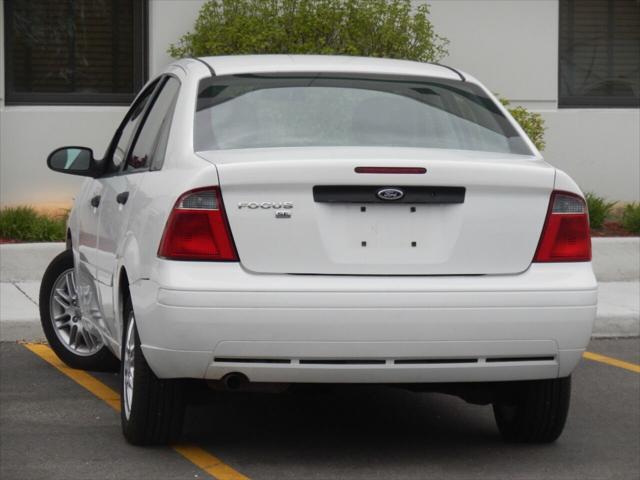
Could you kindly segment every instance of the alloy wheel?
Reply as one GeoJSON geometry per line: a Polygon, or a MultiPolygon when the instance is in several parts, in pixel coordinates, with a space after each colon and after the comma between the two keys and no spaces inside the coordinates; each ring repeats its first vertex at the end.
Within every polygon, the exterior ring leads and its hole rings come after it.
{"type": "Polygon", "coordinates": [[[80,356],[89,356],[94,354],[103,347],[102,339],[89,322],[83,316],[80,308],[74,270],[69,268],[57,277],[50,295],[50,304],[51,320],[57,337],[66,348],[73,353],[80,356]]]}

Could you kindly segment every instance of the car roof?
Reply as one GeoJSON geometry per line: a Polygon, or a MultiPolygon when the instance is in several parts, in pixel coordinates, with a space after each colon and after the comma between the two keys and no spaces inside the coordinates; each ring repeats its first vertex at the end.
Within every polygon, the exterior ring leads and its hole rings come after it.
{"type": "Polygon", "coordinates": [[[219,56],[201,57],[197,59],[208,65],[218,75],[226,75],[256,73],[301,72],[326,72],[410,75],[457,80],[464,80],[465,76],[460,72],[450,67],[436,64],[402,60],[366,57],[322,55],[235,55],[231,56],[219,56]]]}

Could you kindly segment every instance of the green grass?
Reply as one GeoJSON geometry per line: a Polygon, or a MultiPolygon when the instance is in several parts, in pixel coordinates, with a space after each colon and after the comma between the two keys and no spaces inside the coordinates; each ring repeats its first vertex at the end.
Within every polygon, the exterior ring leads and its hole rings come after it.
{"type": "Polygon", "coordinates": [[[602,228],[604,222],[609,216],[613,207],[617,202],[609,202],[604,198],[592,193],[587,193],[585,196],[587,204],[591,228],[596,229],[602,228]]]}
{"type": "Polygon", "coordinates": [[[41,214],[31,207],[23,206],[18,207],[7,207],[0,210],[0,237],[12,240],[27,242],[64,241],[66,236],[66,224],[68,212],[58,216],[41,214]]]}
{"type": "Polygon", "coordinates": [[[633,233],[640,233],[640,203],[632,203],[627,205],[623,211],[621,222],[623,227],[627,230],[633,233]]]}

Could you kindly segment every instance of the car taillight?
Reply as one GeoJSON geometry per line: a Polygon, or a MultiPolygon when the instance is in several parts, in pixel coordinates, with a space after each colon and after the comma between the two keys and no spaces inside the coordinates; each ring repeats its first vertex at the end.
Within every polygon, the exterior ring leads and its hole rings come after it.
{"type": "Polygon", "coordinates": [[[222,198],[219,188],[215,187],[208,187],[187,192],[178,199],[169,217],[158,251],[160,257],[177,260],[238,261],[238,258],[225,214],[222,198]]]}
{"type": "Polygon", "coordinates": [[[575,194],[559,191],[554,191],[551,196],[549,208],[537,250],[533,262],[578,262],[591,260],[591,244],[588,213],[584,200],[575,194]]]}

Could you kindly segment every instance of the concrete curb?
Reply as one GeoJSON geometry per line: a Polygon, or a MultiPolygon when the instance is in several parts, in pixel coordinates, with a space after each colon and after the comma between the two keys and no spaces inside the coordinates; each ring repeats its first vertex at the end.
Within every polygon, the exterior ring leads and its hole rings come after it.
{"type": "MultiPolygon", "coordinates": [[[[631,282],[603,282],[599,283],[598,314],[594,325],[593,338],[628,337],[640,337],[640,280],[631,282]]],[[[39,282],[35,281],[12,283],[4,282],[0,283],[0,289],[2,301],[0,305],[0,341],[15,341],[19,340],[34,341],[45,340],[40,324],[37,304],[38,300],[39,282]]]]}
{"type": "MultiPolygon", "coordinates": [[[[600,284],[598,314],[594,327],[593,337],[627,337],[640,336],[640,238],[594,238],[593,243],[593,266],[600,284]]],[[[44,339],[37,311],[37,294],[40,279],[49,262],[64,249],[64,243],[42,243],[38,244],[0,244],[0,280],[2,284],[2,314],[0,320],[0,341],[32,340],[39,341],[44,339]]]]}
{"type": "Polygon", "coordinates": [[[628,282],[600,282],[598,294],[598,311],[593,332],[594,337],[631,337],[640,335],[640,280],[628,282]]]}
{"type": "Polygon", "coordinates": [[[40,281],[47,267],[53,258],[65,249],[65,243],[25,243],[21,244],[0,244],[0,282],[40,281]]]}
{"type": "MultiPolygon", "coordinates": [[[[593,254],[593,265],[596,276],[600,282],[619,281],[631,281],[640,279],[640,237],[615,237],[611,238],[592,238],[593,254]]],[[[25,244],[0,244],[0,281],[9,282],[39,280],[50,261],[65,248],[64,243],[29,243],[25,244]]]]}
{"type": "Polygon", "coordinates": [[[613,238],[592,238],[593,268],[599,282],[636,280],[640,279],[640,237],[617,237],[613,238]]]}
{"type": "Polygon", "coordinates": [[[46,341],[39,319],[29,320],[30,321],[20,320],[15,321],[11,320],[2,320],[0,331],[0,342],[14,342],[18,341],[35,342],[41,342],[46,341]]]}

